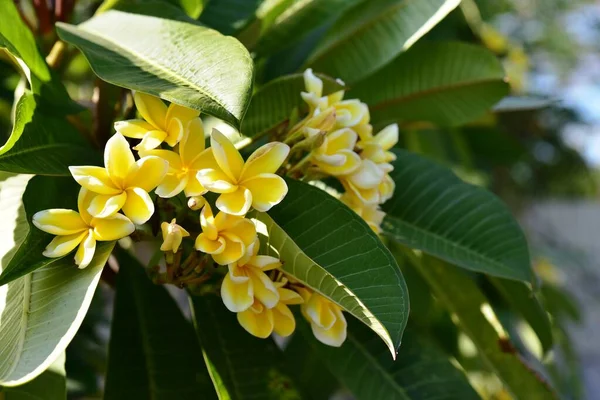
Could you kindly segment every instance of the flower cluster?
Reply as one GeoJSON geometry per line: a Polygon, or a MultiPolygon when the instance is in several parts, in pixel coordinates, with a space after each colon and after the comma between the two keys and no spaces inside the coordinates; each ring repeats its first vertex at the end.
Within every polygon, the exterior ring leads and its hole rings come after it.
{"type": "Polygon", "coordinates": [[[344,90],[323,97],[323,82],[309,68],[304,74],[306,91],[300,94],[309,106],[309,115],[297,125],[293,130],[303,132],[306,138],[321,136],[321,140],[316,148],[312,149],[308,157],[309,161],[323,173],[338,178],[346,192],[341,196],[341,200],[363,218],[376,233],[380,233],[380,225],[384,215],[379,206],[392,197],[396,185],[389,174],[394,168],[390,163],[397,157],[389,150],[398,142],[398,126],[394,124],[387,126],[374,136],[368,106],[356,99],[344,100],[344,90]]]}
{"type": "MultiPolygon", "coordinates": [[[[210,136],[210,147],[206,148],[204,128],[198,112],[176,104],[165,105],[159,98],[136,92],[134,100],[141,119],[115,122],[116,133],[106,143],[103,166],[72,166],[69,171],[81,187],[78,204],[78,211],[59,209],[41,211],[34,215],[33,222],[40,230],[56,235],[43,254],[48,257],[62,257],[76,248],[75,263],[83,269],[92,261],[97,241],[113,241],[132,235],[138,226],[145,224],[155,215],[155,204],[188,204],[184,211],[172,215],[160,224],[161,250],[165,255],[166,272],[160,274],[158,265],[149,271],[155,281],[191,287],[210,279],[216,268],[206,268],[209,262],[223,267],[224,274],[220,291],[225,307],[236,313],[240,325],[257,337],[265,338],[274,333],[286,337],[294,331],[296,323],[289,305],[302,304],[302,313],[311,325],[316,337],[324,343],[339,347],[346,338],[346,321],[339,307],[327,299],[285,276],[280,259],[258,253],[261,246],[254,221],[246,216],[252,209],[264,213],[282,201],[288,192],[286,181],[276,173],[287,162],[290,149],[288,145],[280,142],[270,142],[258,148],[245,161],[230,139],[215,129],[210,136]],[[208,201],[204,196],[211,191],[216,199],[208,201]],[[127,138],[140,140],[131,148],[127,138]],[[185,242],[190,244],[186,251],[185,242]]],[[[338,124],[355,124],[350,120],[358,112],[353,109],[363,104],[337,101],[336,115],[347,115],[330,121],[338,124]]],[[[159,218],[163,218],[165,210],[160,207],[159,218]]]]}

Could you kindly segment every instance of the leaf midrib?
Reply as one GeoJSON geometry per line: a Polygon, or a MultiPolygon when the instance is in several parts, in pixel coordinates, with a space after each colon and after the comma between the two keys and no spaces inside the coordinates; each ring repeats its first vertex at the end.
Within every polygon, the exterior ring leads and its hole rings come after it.
{"type": "Polygon", "coordinates": [[[459,82],[435,87],[424,90],[411,93],[404,96],[394,98],[382,101],[374,105],[370,105],[370,109],[373,111],[384,109],[392,105],[395,105],[415,100],[424,97],[449,91],[487,84],[504,82],[503,78],[484,78],[482,79],[459,82]]]}
{"type": "MultiPolygon", "coordinates": [[[[411,224],[391,214],[387,214],[386,218],[394,220],[397,223],[405,226],[427,236],[431,236],[440,241],[454,248],[464,251],[464,252],[496,267],[505,272],[511,273],[513,271],[500,261],[491,258],[469,247],[465,247],[442,236],[436,233],[411,224]]],[[[383,225],[384,230],[383,234],[395,240],[398,235],[392,232],[385,230],[385,225],[383,225]]],[[[509,276],[510,274],[502,276],[503,277],[514,280],[514,278],[509,276]]],[[[468,269],[475,270],[470,267],[468,269]]],[[[491,273],[490,271],[486,271],[487,273],[491,273]]],[[[531,279],[530,277],[527,281],[531,279]]]]}
{"type": "MultiPolygon", "coordinates": [[[[172,77],[175,82],[184,84],[196,90],[206,97],[214,101],[229,114],[229,108],[225,106],[222,100],[215,95],[206,91],[195,83],[182,76],[177,75],[176,72],[158,63],[154,64],[147,58],[134,51],[121,46],[119,43],[102,35],[97,31],[83,27],[72,30],[70,24],[57,23],[58,26],[79,37],[87,41],[88,39],[84,38],[76,33],[76,30],[79,29],[111,44],[125,53],[133,57],[136,57],[143,62],[152,67],[154,67],[162,71],[167,75],[172,77]]],[[[106,49],[110,51],[115,52],[114,50],[106,49]]]]}

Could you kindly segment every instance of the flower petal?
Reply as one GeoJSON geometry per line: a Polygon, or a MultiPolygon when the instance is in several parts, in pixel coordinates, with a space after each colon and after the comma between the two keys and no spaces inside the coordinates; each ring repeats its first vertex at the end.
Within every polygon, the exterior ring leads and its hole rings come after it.
{"type": "Polygon", "coordinates": [[[276,307],[272,309],[274,320],[274,332],[280,336],[285,337],[290,336],[294,332],[296,325],[294,316],[288,306],[282,303],[278,303],[276,307]]]}
{"type": "Polygon", "coordinates": [[[327,153],[332,154],[337,152],[341,150],[353,150],[356,145],[357,140],[358,136],[352,129],[348,128],[344,128],[331,132],[327,137],[327,153]]]}
{"type": "Polygon", "coordinates": [[[237,185],[233,184],[230,178],[220,169],[202,169],[197,172],[196,176],[201,185],[208,190],[215,193],[229,193],[234,192],[238,189],[237,185]]]}
{"type": "Polygon", "coordinates": [[[257,268],[263,271],[267,271],[275,269],[281,267],[282,265],[281,261],[277,258],[269,256],[263,255],[255,255],[247,262],[252,266],[257,268]]]}
{"type": "Polygon", "coordinates": [[[187,180],[186,184],[184,188],[185,196],[188,197],[194,197],[201,196],[207,192],[207,191],[200,183],[197,178],[196,173],[190,171],[187,176],[187,180]]]}
{"type": "Polygon", "coordinates": [[[211,239],[204,233],[202,233],[197,236],[195,243],[195,247],[197,251],[198,250],[207,254],[215,254],[222,253],[225,248],[225,240],[221,238],[217,238],[216,240],[211,239]]]}
{"type": "Polygon", "coordinates": [[[119,133],[115,133],[108,141],[105,148],[104,157],[105,166],[108,174],[117,187],[122,187],[122,184],[130,169],[135,162],[133,154],[126,139],[119,133]]]}
{"type": "Polygon", "coordinates": [[[252,204],[252,193],[247,189],[241,186],[234,192],[221,194],[217,200],[216,205],[219,210],[228,214],[239,216],[245,215],[249,210],[252,204]]]}
{"type": "Polygon", "coordinates": [[[164,140],[169,146],[173,147],[177,145],[182,138],[184,134],[184,126],[182,121],[177,118],[173,118],[168,121],[166,136],[164,140]]]}
{"type": "Polygon", "coordinates": [[[238,261],[244,254],[246,249],[244,243],[242,243],[240,239],[222,232],[219,238],[223,238],[225,241],[225,245],[224,250],[220,253],[216,254],[212,254],[212,257],[215,262],[220,265],[226,265],[234,263],[238,261]]]}
{"type": "Polygon", "coordinates": [[[221,295],[223,302],[228,309],[233,312],[241,312],[246,310],[251,307],[254,302],[254,299],[251,280],[247,280],[240,282],[234,282],[231,278],[230,273],[228,273],[223,280],[221,287],[221,295]]]}
{"type": "Polygon", "coordinates": [[[152,150],[160,146],[167,136],[166,132],[159,130],[151,130],[146,133],[142,139],[142,141],[132,148],[138,151],[147,151],[152,150]]]}
{"type": "Polygon", "coordinates": [[[355,172],[347,178],[352,184],[360,189],[370,189],[375,188],[381,183],[384,178],[384,171],[380,168],[373,161],[366,159],[368,160],[362,160],[361,164],[355,172]]]}
{"type": "Polygon", "coordinates": [[[127,192],[123,192],[118,195],[97,195],[93,197],[87,210],[90,215],[95,218],[106,218],[115,215],[124,205],[127,199],[127,192]]]}
{"type": "Polygon", "coordinates": [[[79,214],[84,222],[89,226],[93,217],[91,216],[87,210],[89,207],[92,201],[97,194],[86,189],[86,188],[82,187],[79,192],[77,201],[79,214]]]}
{"type": "Polygon", "coordinates": [[[213,240],[217,240],[219,232],[215,222],[215,218],[211,208],[209,204],[206,204],[202,210],[200,214],[200,223],[202,231],[207,237],[208,239],[213,240]]]}
{"type": "Polygon", "coordinates": [[[120,133],[124,136],[136,139],[142,139],[148,131],[155,130],[155,127],[143,120],[137,119],[132,120],[118,121],[114,123],[114,127],[116,131],[120,133]]]}
{"type": "Polygon", "coordinates": [[[64,236],[56,236],[46,247],[42,254],[46,257],[52,258],[61,257],[67,254],[76,248],[79,244],[84,238],[89,233],[87,229],[83,231],[78,233],[64,236]]]}
{"type": "Polygon", "coordinates": [[[148,193],[142,188],[135,187],[127,189],[127,199],[122,209],[125,215],[136,225],[140,225],[148,221],[154,212],[154,205],[148,193]]]}
{"type": "Polygon", "coordinates": [[[311,68],[307,68],[303,74],[305,86],[307,92],[315,94],[318,98],[322,97],[323,83],[321,79],[316,76],[313,72],[311,68]]]}
{"type": "Polygon", "coordinates": [[[99,241],[111,241],[120,239],[128,236],[134,232],[135,228],[134,224],[125,216],[121,214],[117,214],[109,218],[96,218],[92,220],[93,231],[95,239],[99,241]]]}
{"type": "Polygon", "coordinates": [[[92,166],[70,166],[69,169],[73,177],[80,185],[89,190],[96,193],[103,194],[112,195],[120,193],[121,189],[117,188],[109,176],[107,171],[105,168],[92,166]]]}
{"type": "Polygon", "coordinates": [[[345,318],[342,312],[339,309],[336,313],[336,318],[335,322],[329,329],[325,329],[311,322],[311,327],[314,335],[316,339],[325,344],[331,346],[336,347],[340,347],[343,343],[347,336],[347,323],[345,318]]]}
{"type": "Polygon", "coordinates": [[[89,232],[80,244],[78,249],[75,255],[75,261],[76,265],[78,265],[80,269],[86,268],[91,262],[93,258],[95,251],[96,245],[96,241],[93,234],[91,228],[89,232]]]}
{"type": "Polygon", "coordinates": [[[166,120],[168,121],[174,118],[178,119],[185,125],[190,121],[199,117],[200,113],[198,110],[195,110],[175,103],[171,103],[168,108],[166,116],[166,120]]]}
{"type": "Polygon", "coordinates": [[[304,311],[309,318],[310,322],[326,330],[331,328],[336,323],[336,315],[334,309],[335,306],[329,300],[318,294],[314,293],[306,303],[304,303],[302,307],[304,311]]]}
{"type": "Polygon", "coordinates": [[[211,147],[217,163],[221,169],[233,182],[237,182],[240,178],[244,165],[244,160],[239,152],[228,138],[216,129],[213,130],[211,137],[211,147]]]}
{"type": "Polygon", "coordinates": [[[284,304],[289,304],[294,305],[301,304],[305,301],[304,300],[301,295],[294,291],[289,289],[283,288],[278,288],[278,290],[280,297],[280,302],[284,304]]]}
{"type": "Polygon", "coordinates": [[[180,155],[173,151],[167,150],[150,150],[148,151],[139,151],[140,158],[141,157],[155,156],[167,161],[169,165],[169,173],[178,173],[182,170],[183,166],[181,160],[180,155]]]}
{"type": "Polygon", "coordinates": [[[147,94],[139,92],[136,92],[134,96],[134,101],[137,109],[140,114],[145,120],[159,129],[163,131],[166,127],[165,124],[167,112],[167,107],[160,98],[147,94]]]}
{"type": "Polygon", "coordinates": [[[376,142],[385,150],[389,150],[398,142],[399,138],[399,130],[398,125],[394,123],[394,124],[389,125],[382,129],[375,137],[376,142]]]}
{"type": "Polygon", "coordinates": [[[179,194],[185,188],[188,183],[188,176],[181,178],[177,175],[173,174],[169,174],[165,176],[160,185],[156,188],[155,193],[159,196],[163,198],[170,198],[175,196],[179,194]]]}
{"type": "Polygon", "coordinates": [[[147,156],[140,159],[136,162],[136,168],[132,168],[126,179],[125,184],[126,187],[139,187],[149,192],[155,188],[161,183],[169,168],[169,164],[165,159],[154,156],[147,156]]]}
{"type": "Polygon", "coordinates": [[[191,164],[193,160],[205,150],[205,140],[202,122],[199,118],[193,118],[188,122],[183,136],[179,144],[179,153],[184,164],[189,165],[191,164]]]}
{"type": "Polygon", "coordinates": [[[288,192],[288,188],[286,183],[280,176],[272,174],[260,174],[253,178],[243,182],[242,185],[252,193],[252,207],[257,210],[263,212],[267,211],[272,207],[280,203],[288,192]]]}
{"type": "Polygon", "coordinates": [[[313,158],[313,162],[324,172],[333,176],[339,176],[352,174],[361,166],[361,159],[358,154],[351,150],[341,150],[334,155],[343,159],[343,162],[338,165],[325,162],[322,162],[323,158],[317,155],[313,158]]]}
{"type": "Polygon", "coordinates": [[[238,321],[243,328],[251,334],[260,338],[266,338],[270,336],[274,328],[274,322],[272,310],[266,308],[256,300],[254,305],[248,309],[237,314],[238,321]]]}
{"type": "Polygon", "coordinates": [[[272,142],[262,146],[252,153],[244,166],[241,176],[242,181],[262,173],[275,173],[281,166],[287,157],[290,150],[289,146],[283,143],[276,142],[272,142]]]}
{"type": "Polygon", "coordinates": [[[36,212],[32,219],[33,224],[39,229],[45,232],[55,235],[70,235],[77,234],[88,229],[87,224],[82,219],[79,213],[73,210],[65,209],[51,209],[36,212]]]}
{"type": "Polygon", "coordinates": [[[338,102],[335,105],[337,117],[336,122],[336,126],[343,127],[352,127],[362,122],[368,122],[369,110],[365,103],[360,102],[358,99],[351,99],[338,102]]]}
{"type": "Polygon", "coordinates": [[[271,279],[263,272],[257,269],[248,268],[250,279],[253,285],[254,295],[265,307],[272,308],[276,306],[279,301],[279,294],[271,279]]]}
{"type": "MultiPolygon", "coordinates": [[[[221,170],[217,163],[211,148],[208,148],[199,153],[191,162],[188,167],[190,170],[194,170],[198,171],[204,169],[210,169],[221,170]]],[[[229,178],[226,179],[229,180],[229,178]]]]}

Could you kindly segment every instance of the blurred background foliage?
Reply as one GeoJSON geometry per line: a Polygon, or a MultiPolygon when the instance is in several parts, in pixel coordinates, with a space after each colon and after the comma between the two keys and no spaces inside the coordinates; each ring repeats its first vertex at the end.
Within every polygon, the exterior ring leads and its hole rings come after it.
{"type": "MultiPolygon", "coordinates": [[[[480,119],[461,127],[442,128],[422,123],[401,125],[401,146],[450,166],[462,179],[491,189],[506,201],[517,215],[526,215],[532,206],[547,199],[566,199],[571,202],[598,199],[600,153],[600,51],[600,6],[592,0],[463,0],[460,6],[421,40],[457,40],[482,44],[503,60],[515,100],[530,106],[513,111],[514,103],[507,101],[480,119]]],[[[581,298],[573,295],[573,287],[569,287],[566,267],[582,268],[589,262],[577,248],[568,248],[556,237],[536,233],[533,226],[532,243],[536,270],[543,281],[540,294],[552,318],[556,344],[551,352],[544,355],[539,342],[529,326],[523,323],[526,315],[516,313],[495,285],[481,276],[477,277],[480,288],[487,295],[502,323],[513,335],[515,344],[554,384],[566,399],[595,398],[583,384],[584,369],[596,367],[581,363],[581,347],[572,339],[573,326],[585,323],[586,314],[581,312],[581,298]]],[[[422,278],[412,270],[409,263],[399,260],[411,294],[411,324],[435,337],[438,344],[452,354],[467,371],[472,382],[486,399],[510,398],[488,367],[476,361],[474,344],[452,324],[452,316],[439,304],[422,278]]],[[[102,391],[101,373],[105,368],[112,291],[104,289],[99,291],[82,327],[66,353],[70,398],[96,398],[102,391]]],[[[279,7],[292,5],[295,1],[207,0],[199,18],[201,22],[235,36],[260,55],[261,44],[244,42],[254,32],[268,27],[270,13],[279,7]],[[229,4],[229,13],[222,15],[223,3],[229,4]],[[258,25],[254,15],[262,15],[258,25]]],[[[323,22],[269,57],[258,58],[256,87],[278,76],[299,70],[316,41],[334,21],[323,22]]],[[[99,84],[83,56],[73,48],[68,48],[57,66],[72,98],[96,113],[103,111],[94,109],[94,97],[99,95],[99,84]]],[[[10,135],[12,105],[21,80],[13,61],[0,51],[0,130],[4,141],[10,135]]],[[[33,31],[41,34],[41,48],[48,55],[56,34],[37,18],[30,0],[15,0],[33,31]]],[[[74,24],[89,18],[97,8],[116,1],[79,0],[69,18],[74,24]]],[[[121,99],[121,89],[115,89],[108,95],[121,99]]],[[[82,120],[91,118],[84,113],[79,116],[82,120]]]]}

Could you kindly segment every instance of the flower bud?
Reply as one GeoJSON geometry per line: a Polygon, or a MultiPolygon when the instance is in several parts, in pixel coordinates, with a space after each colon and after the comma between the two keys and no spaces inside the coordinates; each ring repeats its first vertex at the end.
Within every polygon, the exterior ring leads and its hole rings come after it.
{"type": "Polygon", "coordinates": [[[201,210],[199,209],[203,208],[206,203],[206,201],[203,196],[193,196],[188,199],[188,203],[187,203],[189,208],[194,211],[201,210]]]}

